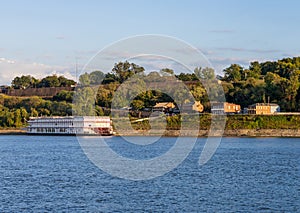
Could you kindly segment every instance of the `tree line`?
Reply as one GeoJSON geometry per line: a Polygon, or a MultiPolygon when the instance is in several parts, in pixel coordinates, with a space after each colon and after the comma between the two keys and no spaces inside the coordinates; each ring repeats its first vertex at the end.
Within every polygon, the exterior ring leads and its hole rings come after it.
{"type": "Polygon", "coordinates": [[[278,103],[283,111],[297,112],[300,111],[300,92],[299,88],[300,66],[300,57],[295,57],[293,58],[286,58],[276,61],[256,62],[251,62],[249,68],[244,68],[237,64],[233,64],[224,70],[224,77],[221,78],[223,82],[223,86],[227,101],[239,104],[243,107],[246,107],[250,104],[258,102],[267,103],[278,103]]]}
{"type": "MultiPolygon", "coordinates": [[[[255,103],[277,103],[280,107],[282,111],[291,112],[300,112],[300,91],[299,87],[300,67],[300,57],[295,57],[291,58],[286,58],[275,61],[257,62],[259,61],[250,62],[249,67],[244,67],[238,64],[233,64],[223,70],[223,76],[217,76],[212,68],[208,68],[196,67],[193,73],[182,73],[174,75],[174,71],[168,68],[155,72],[148,73],[148,79],[157,82],[164,81],[164,76],[173,75],[178,79],[185,83],[196,101],[200,101],[204,105],[206,113],[210,111],[210,99],[205,88],[202,83],[203,81],[208,82],[217,79],[222,86],[225,95],[226,101],[238,104],[243,108],[255,103]]],[[[144,73],[144,69],[134,64],[127,62],[120,62],[115,65],[111,72],[101,76],[102,81],[97,94],[96,102],[98,106],[110,107],[112,98],[115,90],[120,84],[134,75],[144,73]]],[[[139,109],[151,107],[157,102],[173,101],[170,97],[162,93],[158,90],[154,91],[149,91],[139,94],[132,103],[128,103],[135,109],[139,109]]],[[[217,87],[213,89],[214,85],[212,82],[210,90],[210,95],[218,96],[220,91],[217,87]]],[[[126,105],[126,98],[123,99],[123,104],[126,105]]],[[[178,91],[177,96],[184,96],[178,91]]],[[[84,77],[89,78],[86,72],[84,77]]],[[[132,85],[133,88],[139,85],[132,85]]],[[[91,76],[92,80],[95,77],[91,76]]]]}
{"type": "Polygon", "coordinates": [[[72,104],[65,101],[44,100],[40,97],[35,96],[31,97],[22,97],[8,96],[0,93],[0,127],[20,127],[26,125],[27,121],[30,117],[57,115],[58,116],[63,116],[72,115],[72,104]]]}
{"type": "Polygon", "coordinates": [[[30,75],[21,75],[23,76],[18,76],[13,79],[11,83],[11,87],[15,89],[25,89],[30,87],[33,88],[52,87],[68,87],[76,84],[76,82],[75,81],[71,79],[67,79],[67,78],[63,76],[59,76],[55,75],[47,76],[41,79],[37,79],[30,75]]]}
{"type": "MultiPolygon", "coordinates": [[[[299,87],[300,67],[300,57],[295,57],[273,61],[259,62],[255,61],[250,63],[249,67],[245,68],[238,64],[233,64],[224,69],[224,76],[217,76],[212,68],[200,67],[196,67],[193,73],[181,73],[177,74],[171,69],[167,68],[145,74],[145,68],[127,61],[116,63],[110,72],[106,73],[99,71],[94,71],[90,73],[84,73],[80,76],[76,92],[72,91],[62,91],[57,94],[50,100],[45,100],[39,97],[28,97],[24,98],[18,97],[0,96],[0,126],[10,127],[24,125],[30,116],[51,115],[71,115],[73,111],[79,114],[86,114],[109,115],[113,98],[117,90],[126,80],[131,79],[135,76],[143,76],[143,78],[137,78],[135,82],[115,101],[118,106],[125,106],[132,107],[133,110],[140,110],[154,106],[158,102],[168,102],[174,100],[169,96],[158,89],[154,90],[148,90],[136,95],[131,103],[128,102],[131,89],[139,91],[147,82],[151,82],[155,84],[164,84],[168,86],[166,82],[173,76],[185,83],[190,92],[193,96],[194,100],[199,101],[205,106],[205,112],[210,112],[210,101],[206,90],[201,82],[207,82],[211,81],[214,85],[221,85],[223,89],[227,101],[233,103],[240,104],[242,108],[254,103],[261,102],[267,103],[267,102],[280,104],[282,111],[287,111],[296,112],[300,111],[300,91],[299,87]],[[72,102],[76,95],[81,97],[76,99],[84,105],[75,106],[72,102]],[[95,108],[90,106],[95,104],[95,108]]],[[[74,85],[76,82],[61,76],[54,75],[38,80],[30,76],[15,77],[12,82],[12,87],[16,88],[66,86],[74,85]]],[[[181,102],[187,102],[192,101],[184,98],[188,97],[181,88],[177,88],[173,92],[177,97],[181,97],[181,102]]],[[[220,92],[217,87],[212,89],[211,94],[217,97],[220,92]]]]}

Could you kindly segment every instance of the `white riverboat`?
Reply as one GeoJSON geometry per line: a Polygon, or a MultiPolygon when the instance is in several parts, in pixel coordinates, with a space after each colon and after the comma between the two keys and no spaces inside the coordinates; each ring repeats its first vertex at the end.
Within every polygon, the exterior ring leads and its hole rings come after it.
{"type": "Polygon", "coordinates": [[[29,126],[27,128],[27,134],[52,134],[57,135],[55,134],[64,135],[112,135],[113,133],[112,123],[110,117],[106,116],[63,116],[65,117],[57,116],[51,117],[31,117],[28,122],[29,126]]]}

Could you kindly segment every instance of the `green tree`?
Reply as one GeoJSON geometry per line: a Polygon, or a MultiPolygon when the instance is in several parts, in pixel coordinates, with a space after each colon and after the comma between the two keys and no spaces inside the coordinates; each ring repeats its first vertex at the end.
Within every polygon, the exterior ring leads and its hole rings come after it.
{"type": "Polygon", "coordinates": [[[287,59],[279,60],[276,65],[276,70],[281,77],[288,78],[291,76],[292,76],[296,69],[296,66],[292,63],[292,59],[288,58],[290,59],[287,59]]]}
{"type": "Polygon", "coordinates": [[[248,77],[259,78],[261,74],[262,70],[261,71],[261,67],[259,63],[260,62],[255,61],[253,62],[251,62],[249,68],[250,72],[248,73],[248,77]]]}
{"type": "Polygon", "coordinates": [[[201,101],[201,102],[205,100],[203,100],[204,96],[208,95],[206,93],[206,92],[205,88],[201,85],[191,85],[189,88],[191,93],[196,101],[201,101]]]}
{"type": "Polygon", "coordinates": [[[113,95],[113,91],[103,87],[99,87],[96,99],[97,100],[97,104],[100,106],[107,107],[109,108],[111,105],[111,100],[113,95]]]}
{"type": "Polygon", "coordinates": [[[200,67],[196,67],[194,70],[195,75],[200,79],[207,80],[212,80],[216,78],[214,69],[212,68],[206,67],[204,68],[200,67]]]}
{"type": "Polygon", "coordinates": [[[20,109],[16,109],[14,112],[14,126],[17,127],[21,127],[22,126],[22,122],[21,111],[20,109]]]}
{"type": "Polygon", "coordinates": [[[90,80],[91,85],[98,85],[102,84],[103,81],[105,77],[105,74],[103,72],[99,71],[94,71],[89,74],[90,80]]]}
{"type": "Polygon", "coordinates": [[[228,82],[236,82],[241,80],[242,79],[242,75],[243,69],[240,65],[236,64],[232,64],[232,65],[224,70],[224,76],[223,80],[227,81],[228,82]]]}
{"type": "Polygon", "coordinates": [[[144,68],[137,65],[133,63],[130,63],[127,61],[123,62],[120,62],[115,64],[112,70],[113,73],[117,76],[120,83],[124,82],[126,80],[135,74],[140,73],[144,71],[144,68]]]}
{"type": "Polygon", "coordinates": [[[160,70],[160,73],[163,75],[167,75],[165,74],[170,75],[174,75],[174,70],[168,68],[164,68],[160,70]]]}
{"type": "Polygon", "coordinates": [[[196,73],[181,73],[178,75],[176,75],[177,78],[182,81],[196,81],[200,79],[194,74],[196,73]]]}
{"type": "Polygon", "coordinates": [[[48,76],[42,79],[39,84],[38,87],[58,87],[60,86],[60,82],[57,76],[55,75],[51,75],[53,76],[48,76]]]}
{"type": "Polygon", "coordinates": [[[59,86],[64,87],[69,87],[76,84],[76,82],[74,80],[68,79],[63,76],[59,76],[58,79],[59,82],[59,86]]]}
{"type": "Polygon", "coordinates": [[[27,121],[28,117],[28,113],[25,108],[21,107],[20,109],[21,117],[21,122],[24,123],[27,121]]]}
{"type": "Polygon", "coordinates": [[[31,86],[35,86],[35,85],[37,81],[38,80],[33,77],[29,75],[24,76],[23,74],[21,77],[16,77],[12,80],[11,84],[13,88],[18,89],[25,89],[31,86]]]}
{"type": "Polygon", "coordinates": [[[85,88],[79,88],[76,92],[74,96],[73,106],[73,110],[75,115],[86,116],[91,116],[95,115],[95,99],[96,93],[92,88],[88,87],[83,87],[85,88]]]}
{"type": "Polygon", "coordinates": [[[261,73],[262,75],[266,75],[269,72],[276,73],[277,62],[274,62],[269,61],[261,63],[261,73]]]}
{"type": "Polygon", "coordinates": [[[53,95],[53,100],[56,101],[65,101],[71,103],[73,99],[74,92],[72,91],[61,90],[61,91],[54,96],[53,95]]]}
{"type": "Polygon", "coordinates": [[[133,100],[131,104],[132,107],[137,110],[141,110],[144,106],[144,102],[141,100],[133,100]]]}
{"type": "Polygon", "coordinates": [[[286,89],[287,96],[289,103],[289,110],[291,111],[295,111],[296,109],[296,104],[297,100],[296,99],[298,90],[300,85],[299,80],[299,75],[300,71],[299,71],[292,73],[288,81],[287,91],[286,89]]]}
{"type": "Polygon", "coordinates": [[[79,83],[83,86],[89,86],[91,83],[90,76],[86,71],[85,73],[79,76],[79,83]]]}
{"type": "Polygon", "coordinates": [[[35,108],[31,108],[30,112],[31,110],[30,115],[32,117],[38,117],[39,116],[38,112],[35,108]]]}
{"type": "Polygon", "coordinates": [[[97,116],[104,116],[105,114],[102,108],[103,107],[101,107],[97,105],[95,107],[95,111],[97,116]]]}
{"type": "Polygon", "coordinates": [[[6,111],[5,116],[5,126],[9,127],[13,127],[14,125],[14,112],[6,111]]]}
{"type": "Polygon", "coordinates": [[[111,83],[116,82],[118,81],[118,77],[113,73],[106,73],[104,78],[102,82],[102,84],[109,84],[111,83]]]}

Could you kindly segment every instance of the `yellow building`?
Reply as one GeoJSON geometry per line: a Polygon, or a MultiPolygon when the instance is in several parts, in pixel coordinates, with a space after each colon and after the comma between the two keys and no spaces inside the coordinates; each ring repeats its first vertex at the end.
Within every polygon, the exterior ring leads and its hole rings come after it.
{"type": "Polygon", "coordinates": [[[195,101],[194,103],[188,102],[190,103],[184,103],[182,106],[182,110],[185,111],[192,111],[203,112],[204,108],[202,104],[201,105],[200,101],[195,101]]]}
{"type": "Polygon", "coordinates": [[[272,114],[276,112],[280,112],[280,108],[279,105],[275,104],[263,103],[256,103],[249,106],[248,107],[248,114],[272,114]]]}

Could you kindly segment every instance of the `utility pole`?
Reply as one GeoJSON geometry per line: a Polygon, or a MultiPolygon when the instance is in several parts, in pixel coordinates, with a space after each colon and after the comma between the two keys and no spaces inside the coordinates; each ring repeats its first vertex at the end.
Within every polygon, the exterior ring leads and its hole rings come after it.
{"type": "Polygon", "coordinates": [[[75,59],[75,64],[76,62],[75,67],[75,80],[78,85],[78,75],[77,77],[78,73],[77,75],[78,71],[78,67],[77,56],[75,59]]]}

